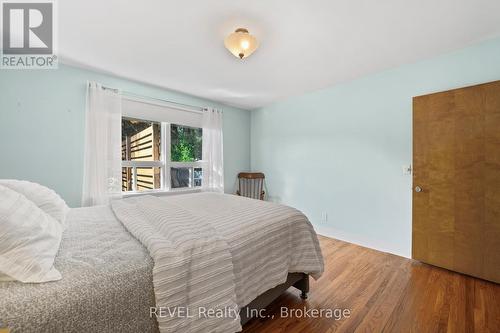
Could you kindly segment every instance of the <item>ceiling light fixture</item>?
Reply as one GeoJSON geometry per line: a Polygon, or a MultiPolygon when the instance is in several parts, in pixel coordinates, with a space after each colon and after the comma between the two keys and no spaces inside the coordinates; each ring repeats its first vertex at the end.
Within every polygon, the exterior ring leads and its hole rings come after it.
{"type": "Polygon", "coordinates": [[[229,35],[225,39],[224,43],[226,48],[235,56],[241,59],[246,58],[252,54],[258,47],[258,43],[255,37],[249,33],[247,29],[239,28],[229,35]]]}

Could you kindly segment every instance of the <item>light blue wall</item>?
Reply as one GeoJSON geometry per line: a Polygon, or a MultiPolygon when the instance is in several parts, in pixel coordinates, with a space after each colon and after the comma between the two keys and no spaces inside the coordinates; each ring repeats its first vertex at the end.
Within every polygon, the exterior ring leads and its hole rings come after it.
{"type": "Polygon", "coordinates": [[[265,172],[269,194],[272,199],[298,208],[305,212],[320,233],[404,256],[411,256],[411,176],[403,175],[402,166],[412,164],[412,97],[416,96],[500,79],[500,39],[496,39],[450,54],[383,72],[333,87],[286,100],[252,112],[251,117],[251,158],[252,170],[265,172]],[[322,222],[321,212],[327,212],[327,222],[322,222]]]}
{"type": "Polygon", "coordinates": [[[250,169],[250,115],[248,111],[233,108],[183,94],[156,88],[103,74],[62,65],[58,70],[0,70],[0,178],[15,178],[35,181],[53,188],[72,206],[79,206],[81,195],[83,164],[84,117],[86,81],[91,80],[138,94],[202,106],[215,106],[224,110],[224,149],[226,190],[232,192],[237,172],[250,169]]]}

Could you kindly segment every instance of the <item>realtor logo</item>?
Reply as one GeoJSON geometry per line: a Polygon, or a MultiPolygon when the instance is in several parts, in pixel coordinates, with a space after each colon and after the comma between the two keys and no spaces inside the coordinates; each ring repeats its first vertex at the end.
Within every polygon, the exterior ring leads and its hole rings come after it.
{"type": "Polygon", "coordinates": [[[8,0],[2,1],[2,51],[1,68],[57,68],[57,58],[55,54],[55,44],[54,5],[53,1],[23,2],[8,0]]]}

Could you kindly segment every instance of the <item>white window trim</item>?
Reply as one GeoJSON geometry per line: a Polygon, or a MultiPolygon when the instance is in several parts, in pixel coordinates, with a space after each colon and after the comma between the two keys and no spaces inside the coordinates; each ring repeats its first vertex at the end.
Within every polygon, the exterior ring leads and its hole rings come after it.
{"type": "MultiPolygon", "coordinates": [[[[201,191],[201,186],[193,186],[194,177],[190,170],[189,185],[190,186],[181,188],[171,188],[171,168],[184,168],[203,168],[203,161],[187,162],[171,162],[171,123],[167,122],[160,122],[161,126],[160,135],[161,144],[160,151],[161,161],[122,161],[122,167],[129,167],[133,168],[132,173],[132,191],[122,191],[122,196],[131,196],[143,194],[148,194],[172,192],[197,192],[201,191]],[[136,169],[142,167],[160,167],[161,169],[160,189],[137,191],[137,173],[136,169]]],[[[175,124],[182,126],[192,127],[192,126],[180,124],[175,124]]],[[[148,119],[139,119],[137,120],[152,121],[148,119]]]]}
{"type": "Polygon", "coordinates": [[[123,161],[122,159],[122,167],[163,167],[163,162],[159,161],[123,161]]]}

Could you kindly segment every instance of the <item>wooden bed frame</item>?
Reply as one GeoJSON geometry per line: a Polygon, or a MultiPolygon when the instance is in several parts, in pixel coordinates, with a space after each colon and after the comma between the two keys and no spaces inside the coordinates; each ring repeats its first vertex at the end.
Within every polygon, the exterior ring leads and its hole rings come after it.
{"type": "Polygon", "coordinates": [[[287,289],[292,286],[300,290],[302,299],[307,299],[307,295],[309,291],[309,275],[305,273],[289,273],[286,282],[275,287],[267,291],[259,296],[251,302],[246,306],[242,308],[240,312],[241,324],[242,326],[252,319],[252,315],[265,308],[271,303],[275,300],[287,289]]]}

